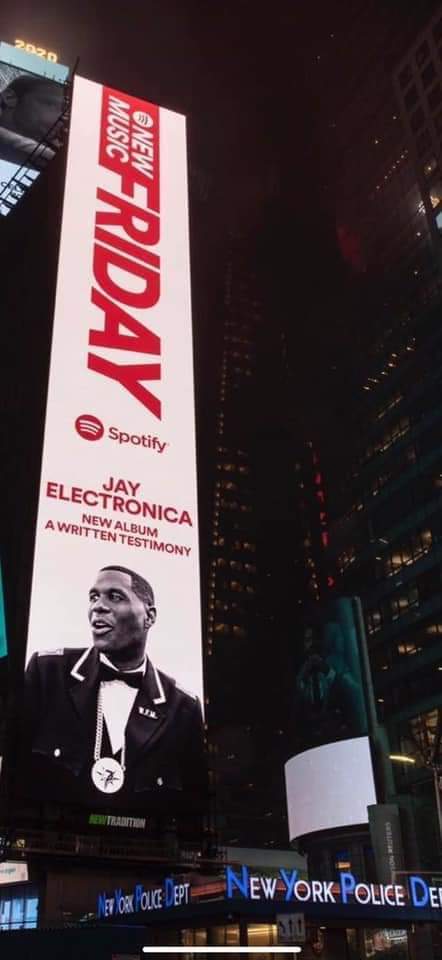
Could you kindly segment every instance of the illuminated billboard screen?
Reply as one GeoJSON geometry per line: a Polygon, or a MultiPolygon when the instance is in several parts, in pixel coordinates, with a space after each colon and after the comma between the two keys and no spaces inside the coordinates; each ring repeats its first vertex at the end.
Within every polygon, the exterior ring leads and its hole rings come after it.
{"type": "Polygon", "coordinates": [[[376,803],[376,796],[368,736],[327,744],[301,753],[289,760],[285,766],[287,802],[290,840],[317,831],[368,823],[368,806],[376,803]]]}
{"type": "Polygon", "coordinates": [[[40,489],[26,658],[25,719],[26,780],[30,790],[63,801],[87,803],[90,809],[147,808],[152,804],[192,802],[203,793],[205,778],[202,708],[203,701],[192,341],[190,287],[185,119],[178,114],[78,77],[74,83],[40,489]]]}
{"type": "Polygon", "coordinates": [[[295,726],[298,736],[298,749],[303,750],[334,740],[361,736],[367,733],[368,724],[365,694],[366,679],[364,675],[364,661],[361,655],[362,636],[361,631],[362,618],[358,615],[358,599],[349,597],[341,597],[333,601],[325,613],[316,621],[305,626],[296,673],[294,694],[295,726]]]}
{"type": "Polygon", "coordinates": [[[4,602],[2,570],[0,565],[0,659],[6,656],[8,651],[6,627],[6,622],[4,602]]]}
{"type": "Polygon", "coordinates": [[[57,64],[51,64],[40,57],[25,53],[1,42],[0,47],[0,216],[8,215],[55,153],[61,142],[62,130],[61,118],[65,108],[65,92],[62,80],[66,79],[67,68],[57,64]]]}
{"type": "Polygon", "coordinates": [[[0,62],[11,65],[32,73],[63,83],[67,81],[70,68],[58,62],[57,54],[21,40],[17,39],[13,45],[0,41],[0,62]]]}
{"type": "Polygon", "coordinates": [[[305,626],[299,647],[299,654],[294,683],[294,755],[285,764],[286,793],[290,839],[321,830],[368,822],[367,806],[376,802],[368,733],[367,694],[371,684],[362,615],[359,597],[336,597],[305,626]]]}

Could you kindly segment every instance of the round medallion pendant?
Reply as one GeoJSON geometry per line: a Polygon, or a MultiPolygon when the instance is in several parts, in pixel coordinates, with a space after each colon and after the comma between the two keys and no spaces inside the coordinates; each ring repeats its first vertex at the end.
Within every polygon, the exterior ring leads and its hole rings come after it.
{"type": "Polygon", "coordinates": [[[124,782],[124,771],[120,763],[113,758],[104,757],[95,761],[92,767],[91,776],[95,787],[102,792],[108,794],[115,793],[120,790],[124,782]]]}

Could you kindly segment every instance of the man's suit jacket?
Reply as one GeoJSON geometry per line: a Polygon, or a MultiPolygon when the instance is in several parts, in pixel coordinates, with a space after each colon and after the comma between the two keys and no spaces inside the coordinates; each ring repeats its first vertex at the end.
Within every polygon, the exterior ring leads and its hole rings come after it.
{"type": "MultiPolygon", "coordinates": [[[[173,679],[158,671],[149,661],[126,727],[126,774],[124,787],[117,794],[105,795],[96,789],[91,780],[96,729],[99,676],[99,654],[93,647],[85,649],[63,649],[33,654],[26,672],[24,712],[28,778],[34,792],[50,799],[96,803],[100,800],[108,806],[149,806],[154,795],[163,805],[172,792],[180,791],[186,808],[203,799],[206,786],[206,765],[202,716],[198,699],[180,689],[173,679]]],[[[105,724],[101,756],[112,756],[105,724]]]]}

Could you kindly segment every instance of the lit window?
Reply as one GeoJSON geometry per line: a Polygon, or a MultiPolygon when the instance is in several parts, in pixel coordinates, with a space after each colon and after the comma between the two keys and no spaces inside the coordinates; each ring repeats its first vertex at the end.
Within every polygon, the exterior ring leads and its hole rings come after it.
{"type": "Polygon", "coordinates": [[[382,625],[382,615],[380,609],[373,609],[367,613],[367,630],[370,635],[377,632],[381,629],[382,625]]]}
{"type": "Polygon", "coordinates": [[[412,655],[416,654],[417,650],[416,645],[412,642],[400,642],[397,646],[397,650],[400,655],[412,655]]]}
{"type": "Polygon", "coordinates": [[[392,620],[395,620],[406,614],[411,607],[419,605],[419,594],[416,586],[412,586],[410,585],[405,593],[394,596],[390,598],[390,605],[392,620]]]}
{"type": "Polygon", "coordinates": [[[243,544],[244,551],[245,550],[252,552],[256,552],[256,545],[253,543],[245,541],[243,544]]]}
{"type": "Polygon", "coordinates": [[[436,622],[438,623],[431,624],[426,627],[426,633],[431,636],[434,635],[442,635],[442,623],[440,622],[436,622]]]}
{"type": "Polygon", "coordinates": [[[427,759],[430,755],[435,742],[438,725],[438,710],[434,709],[426,713],[418,715],[409,720],[409,727],[412,738],[419,750],[423,759],[427,759]]]}

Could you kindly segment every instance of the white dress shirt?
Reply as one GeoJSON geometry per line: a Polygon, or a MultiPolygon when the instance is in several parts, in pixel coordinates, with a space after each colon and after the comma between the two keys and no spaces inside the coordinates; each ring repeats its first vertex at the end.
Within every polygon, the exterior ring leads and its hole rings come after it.
{"type": "MultiPolygon", "coordinates": [[[[100,681],[100,688],[103,710],[103,715],[110,741],[113,755],[122,749],[124,744],[126,726],[138,692],[136,688],[132,687],[120,680],[100,681]]],[[[100,654],[100,661],[109,668],[121,673],[104,654],[100,654]]],[[[126,672],[130,674],[139,673],[144,675],[146,668],[146,658],[138,668],[126,672]]]]}

